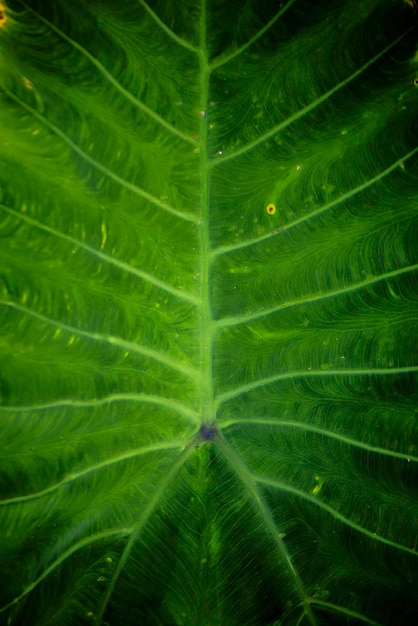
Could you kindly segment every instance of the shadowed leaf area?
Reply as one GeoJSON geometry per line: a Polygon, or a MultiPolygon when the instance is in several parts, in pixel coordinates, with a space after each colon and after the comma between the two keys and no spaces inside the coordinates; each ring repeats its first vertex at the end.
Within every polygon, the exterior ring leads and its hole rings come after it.
{"type": "Polygon", "coordinates": [[[409,626],[418,623],[418,476],[417,397],[418,17],[411,2],[403,0],[242,0],[117,0],[7,0],[0,7],[0,626],[409,626]]]}

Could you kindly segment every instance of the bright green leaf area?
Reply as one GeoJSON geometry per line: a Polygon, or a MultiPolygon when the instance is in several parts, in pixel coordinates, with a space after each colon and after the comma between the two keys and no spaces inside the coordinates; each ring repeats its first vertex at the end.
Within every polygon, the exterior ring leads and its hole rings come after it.
{"type": "Polygon", "coordinates": [[[416,403],[417,350],[418,76],[418,15],[406,0],[175,0],[9,0],[0,4],[0,624],[10,626],[409,626],[418,623],[418,437],[416,403]]]}

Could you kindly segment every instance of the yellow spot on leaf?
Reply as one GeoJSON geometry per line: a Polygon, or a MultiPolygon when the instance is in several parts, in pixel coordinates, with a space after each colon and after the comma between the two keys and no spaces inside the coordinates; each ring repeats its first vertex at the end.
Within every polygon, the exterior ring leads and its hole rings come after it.
{"type": "Polygon", "coordinates": [[[28,89],[31,89],[31,91],[34,87],[32,82],[27,79],[27,78],[23,76],[22,78],[24,86],[28,89]]]}
{"type": "Polygon", "coordinates": [[[101,229],[102,239],[100,245],[100,249],[103,250],[105,246],[107,238],[107,231],[105,222],[103,221],[101,225],[101,229]]]}
{"type": "Polygon", "coordinates": [[[266,210],[269,215],[274,215],[276,212],[276,208],[274,204],[271,203],[267,205],[266,210]]]}
{"type": "Polygon", "coordinates": [[[4,4],[0,2],[0,28],[4,27],[4,26],[7,21],[7,16],[5,12],[5,8],[6,8],[4,4]]]}
{"type": "Polygon", "coordinates": [[[311,492],[313,496],[314,495],[317,495],[320,491],[322,487],[323,483],[323,479],[322,481],[319,476],[316,475],[315,478],[316,483],[314,487],[311,492]]]}

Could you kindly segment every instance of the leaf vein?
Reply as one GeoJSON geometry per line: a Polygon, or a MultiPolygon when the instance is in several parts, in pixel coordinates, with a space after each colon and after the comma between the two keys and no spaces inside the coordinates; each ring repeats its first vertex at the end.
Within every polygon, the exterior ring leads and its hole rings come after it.
{"type": "Polygon", "coordinates": [[[131,351],[153,359],[182,374],[195,380],[198,376],[198,371],[194,368],[154,349],[145,347],[133,342],[111,335],[83,330],[51,318],[26,307],[11,301],[0,300],[0,304],[14,309],[22,313],[30,316],[49,325],[57,327],[67,332],[98,342],[105,342],[115,346],[121,349],[131,351]]]}
{"type": "Polygon", "coordinates": [[[391,165],[364,183],[352,189],[336,199],[309,213],[302,216],[294,221],[282,226],[280,231],[269,232],[258,237],[237,243],[220,246],[211,252],[212,259],[216,257],[233,251],[242,249],[262,242],[281,235],[285,232],[316,217],[321,215],[332,208],[352,198],[381,180],[388,175],[399,168],[399,162],[404,163],[418,152],[418,146],[398,159],[391,165]]]}
{"type": "Polygon", "coordinates": [[[194,450],[193,446],[189,445],[174,463],[156,489],[148,504],[144,509],[138,522],[134,528],[134,532],[132,533],[122,554],[117,567],[113,575],[110,583],[102,602],[98,615],[98,623],[101,623],[104,614],[110,598],[112,594],[117,581],[123,569],[130,554],[132,548],[139,534],[151,516],[168,486],[173,478],[185,463],[189,456],[194,450]]]}
{"type": "Polygon", "coordinates": [[[12,505],[34,500],[40,498],[90,474],[103,470],[113,465],[127,461],[138,457],[144,455],[165,450],[178,449],[184,449],[187,442],[180,440],[164,443],[160,443],[133,450],[129,450],[111,458],[68,475],[60,481],[49,486],[37,492],[0,500],[0,506],[12,505]]]}
{"type": "Polygon", "coordinates": [[[35,10],[27,5],[23,0],[19,0],[26,10],[34,15],[42,22],[55,32],[62,38],[68,42],[72,47],[76,49],[95,66],[105,79],[120,93],[135,106],[171,133],[185,141],[193,145],[197,145],[197,142],[191,137],[177,129],[152,110],[138,99],[120,84],[106,68],[90,53],[81,45],[67,35],[55,25],[41,15],[35,10]]]}
{"type": "Polygon", "coordinates": [[[142,270],[133,267],[129,264],[113,257],[77,239],[58,230],[48,226],[5,205],[0,204],[0,208],[6,212],[15,216],[19,219],[37,228],[64,240],[71,242],[78,247],[83,249],[107,263],[113,265],[126,272],[144,280],[184,301],[188,301],[196,305],[200,305],[201,301],[197,296],[174,287],[152,275],[142,270]]]}
{"type": "Polygon", "coordinates": [[[253,479],[258,483],[266,485],[282,491],[290,493],[317,506],[330,514],[336,519],[357,531],[373,539],[397,549],[401,550],[418,557],[418,553],[413,549],[393,541],[375,533],[352,521],[340,513],[335,509],[329,505],[321,501],[317,496],[313,496],[297,489],[284,483],[270,479],[264,478],[256,475],[252,475],[253,479]]]}
{"type": "Polygon", "coordinates": [[[418,372],[418,366],[405,366],[407,367],[356,369],[324,370],[318,370],[296,371],[286,373],[282,373],[254,381],[218,395],[216,399],[216,407],[229,400],[244,394],[255,389],[269,385],[283,380],[304,378],[317,377],[346,376],[372,376],[400,374],[414,372],[418,372]]]}
{"type": "Polygon", "coordinates": [[[292,301],[287,301],[273,307],[252,312],[219,319],[215,323],[217,329],[245,324],[278,312],[284,310],[335,297],[355,291],[382,281],[390,279],[400,275],[418,270],[418,264],[401,268],[376,276],[370,277],[360,282],[348,286],[323,293],[303,296],[299,299],[292,301]]]}
{"type": "Polygon", "coordinates": [[[87,400],[80,400],[64,399],[44,404],[13,406],[0,405],[0,412],[25,412],[50,410],[62,407],[77,408],[92,407],[101,406],[115,402],[131,402],[155,404],[172,409],[190,419],[195,423],[199,423],[199,416],[195,411],[177,401],[162,397],[138,393],[127,393],[123,394],[113,394],[102,398],[87,400]]]}
{"type": "Polygon", "coordinates": [[[241,156],[272,137],[285,128],[308,113],[316,108],[344,87],[357,78],[366,70],[398,44],[416,27],[414,25],[393,41],[352,74],[302,109],[301,109],[260,136],[242,147],[229,154],[224,155],[221,159],[217,158],[210,161],[213,168],[221,163],[241,156]]]}
{"type": "Polygon", "coordinates": [[[146,191],[132,183],[124,179],[104,165],[91,157],[68,137],[63,131],[5,87],[3,87],[3,91],[13,100],[21,106],[52,132],[58,136],[73,150],[83,159],[89,163],[103,174],[117,183],[122,187],[143,198],[159,208],[161,210],[173,215],[182,220],[198,224],[200,220],[199,216],[189,213],[180,211],[172,207],[146,191]]]}
{"type": "Polygon", "coordinates": [[[209,67],[210,71],[218,68],[228,63],[243,52],[267,32],[284,13],[294,4],[296,0],[289,0],[287,4],[279,10],[273,18],[252,37],[244,44],[239,47],[233,52],[224,56],[220,55],[211,63],[209,67]]]}
{"type": "Polygon", "coordinates": [[[383,626],[382,624],[368,618],[362,614],[342,606],[318,599],[312,597],[311,603],[317,606],[321,606],[325,608],[329,608],[330,610],[338,612],[348,616],[353,617],[371,626],[383,626]]]}
{"type": "Polygon", "coordinates": [[[323,428],[314,426],[300,422],[285,421],[261,418],[245,418],[237,420],[220,420],[217,423],[218,428],[226,429],[230,426],[245,424],[264,425],[280,428],[295,428],[307,432],[311,432],[340,441],[354,447],[361,448],[374,453],[381,454],[410,462],[418,462],[418,457],[404,453],[395,451],[365,443],[361,441],[345,435],[341,435],[323,428]]]}
{"type": "Polygon", "coordinates": [[[69,557],[77,551],[102,539],[119,535],[129,535],[133,532],[133,528],[119,528],[121,529],[116,529],[104,531],[89,536],[78,542],[61,554],[61,556],[57,559],[37,578],[29,585],[24,590],[22,593],[7,604],[0,608],[0,613],[4,612],[15,605],[26,596],[50,574],[69,557]]]}
{"type": "MultiPolygon", "coordinates": [[[[138,0],[139,2],[152,18],[159,27],[174,41],[181,46],[197,54],[199,53],[199,49],[189,42],[183,38],[178,35],[165,24],[144,0],[138,0]]],[[[187,139],[190,141],[190,138],[187,139]]]]}
{"type": "Polygon", "coordinates": [[[246,466],[239,456],[224,438],[216,440],[216,444],[223,454],[229,464],[248,491],[262,520],[265,524],[277,548],[278,552],[285,562],[288,570],[292,577],[306,615],[313,626],[317,626],[317,621],[310,607],[309,598],[301,578],[293,563],[290,555],[283,540],[279,534],[279,530],[273,517],[272,513],[263,496],[259,491],[255,477],[249,472],[246,466]]]}

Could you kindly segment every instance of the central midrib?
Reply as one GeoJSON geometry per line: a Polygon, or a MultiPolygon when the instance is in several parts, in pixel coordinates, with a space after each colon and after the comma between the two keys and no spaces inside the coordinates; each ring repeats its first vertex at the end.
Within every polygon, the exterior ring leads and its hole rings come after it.
{"type": "Polygon", "coordinates": [[[211,308],[209,283],[210,275],[210,255],[211,249],[209,229],[209,166],[208,143],[208,122],[207,118],[208,106],[209,79],[210,73],[208,58],[206,23],[206,0],[202,0],[202,6],[200,20],[200,38],[199,61],[200,85],[200,144],[199,148],[200,178],[200,205],[201,222],[199,226],[200,232],[200,285],[201,309],[199,330],[200,346],[199,364],[201,373],[199,410],[202,424],[212,424],[215,420],[212,368],[213,354],[213,331],[214,327],[211,308]]]}
{"type": "MultiPolygon", "coordinates": [[[[209,280],[212,255],[210,235],[210,210],[209,169],[210,161],[208,149],[208,107],[209,81],[211,69],[209,65],[207,43],[206,20],[207,0],[202,0],[202,7],[200,19],[200,38],[199,61],[200,83],[200,138],[199,161],[201,217],[200,230],[200,286],[201,312],[199,329],[200,337],[200,400],[199,407],[202,424],[209,425],[216,421],[216,412],[219,401],[214,398],[213,377],[213,347],[215,324],[212,315],[209,280]]],[[[287,567],[301,601],[302,612],[299,623],[306,617],[311,626],[316,626],[317,622],[310,605],[310,601],[298,572],[295,567],[285,544],[279,535],[277,526],[270,509],[264,500],[263,496],[242,459],[222,437],[218,442],[219,449],[253,500],[254,507],[273,539],[279,556],[287,567]]],[[[201,428],[201,437],[207,438],[201,428]]],[[[208,438],[213,438],[209,433],[208,438]]]]}

